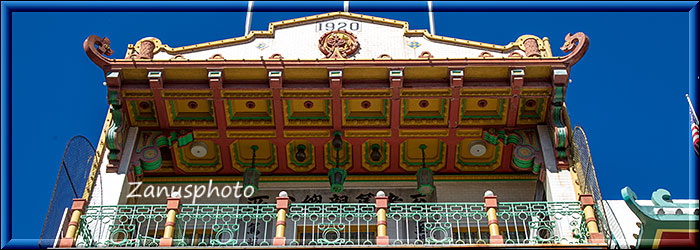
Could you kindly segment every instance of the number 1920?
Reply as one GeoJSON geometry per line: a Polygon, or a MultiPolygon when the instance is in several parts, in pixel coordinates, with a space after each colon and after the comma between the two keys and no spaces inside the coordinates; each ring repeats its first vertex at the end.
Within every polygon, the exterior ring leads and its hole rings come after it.
{"type": "Polygon", "coordinates": [[[316,27],[316,31],[319,32],[323,31],[324,32],[339,30],[360,31],[360,23],[358,22],[352,22],[340,21],[334,22],[331,21],[327,22],[319,22],[316,27]]]}

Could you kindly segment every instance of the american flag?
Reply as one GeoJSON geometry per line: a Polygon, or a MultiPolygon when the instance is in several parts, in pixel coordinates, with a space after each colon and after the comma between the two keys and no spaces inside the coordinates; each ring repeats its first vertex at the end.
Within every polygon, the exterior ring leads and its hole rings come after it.
{"type": "Polygon", "coordinates": [[[689,107],[690,116],[691,120],[691,124],[692,144],[693,144],[696,155],[696,157],[700,158],[700,132],[698,119],[693,107],[692,103],[690,100],[689,96],[686,94],[687,99],[690,106],[689,107]]]}

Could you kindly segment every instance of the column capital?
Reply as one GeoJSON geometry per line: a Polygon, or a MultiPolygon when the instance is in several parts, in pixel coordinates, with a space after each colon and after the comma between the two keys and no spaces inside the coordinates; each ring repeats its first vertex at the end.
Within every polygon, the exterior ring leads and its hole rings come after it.
{"type": "Polygon", "coordinates": [[[78,198],[80,199],[73,199],[73,202],[71,207],[71,211],[76,211],[76,210],[80,211],[84,211],[88,204],[86,200],[87,199],[78,198]]]}
{"type": "Polygon", "coordinates": [[[486,209],[493,208],[497,208],[498,206],[498,202],[497,197],[496,195],[493,195],[489,196],[484,196],[484,201],[486,209]]]}
{"type": "Polygon", "coordinates": [[[388,207],[388,197],[386,196],[377,196],[376,195],[375,200],[376,209],[387,209],[388,207]]]}
{"type": "Polygon", "coordinates": [[[578,199],[581,203],[581,206],[591,206],[595,204],[592,194],[580,194],[578,198],[578,199]]]}
{"type": "Polygon", "coordinates": [[[177,197],[178,198],[170,197],[172,198],[167,198],[167,210],[176,210],[179,214],[179,212],[181,205],[181,198],[177,197]]]}
{"type": "Polygon", "coordinates": [[[279,209],[288,209],[291,202],[290,201],[289,197],[285,196],[281,197],[276,197],[276,208],[279,209]]]}

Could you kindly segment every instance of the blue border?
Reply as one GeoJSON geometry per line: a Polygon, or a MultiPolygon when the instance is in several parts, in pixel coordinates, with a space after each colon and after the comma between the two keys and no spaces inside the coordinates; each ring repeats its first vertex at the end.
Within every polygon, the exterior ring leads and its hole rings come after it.
{"type": "MultiPolygon", "coordinates": [[[[700,75],[698,72],[698,68],[700,65],[698,51],[700,44],[698,39],[699,31],[698,27],[700,20],[698,13],[699,3],[696,1],[689,13],[689,78],[688,85],[689,96],[692,101],[695,111],[699,111],[698,106],[700,102],[698,90],[700,83],[700,75]]],[[[698,158],[694,152],[694,148],[692,144],[692,135],[690,129],[690,120],[688,126],[689,149],[688,153],[689,157],[689,181],[693,178],[698,178],[698,158]]],[[[691,197],[697,197],[698,188],[696,187],[689,186],[689,193],[691,197]]]]}
{"type": "MultiPolygon", "coordinates": [[[[0,138],[2,139],[0,148],[1,176],[1,185],[0,248],[15,248],[38,247],[33,244],[29,245],[26,239],[11,239],[12,213],[10,204],[11,200],[11,143],[12,139],[11,114],[11,71],[12,67],[11,32],[12,21],[10,16],[14,12],[184,12],[241,12],[246,10],[240,2],[216,2],[212,1],[194,2],[158,2],[154,1],[136,2],[121,1],[103,2],[20,2],[9,1],[0,3],[0,18],[2,22],[1,41],[1,99],[0,111],[1,125],[0,138]]],[[[604,2],[600,1],[582,2],[549,2],[539,1],[533,2],[505,1],[503,2],[434,2],[434,12],[454,12],[473,11],[496,12],[661,12],[689,12],[689,94],[695,105],[695,109],[698,110],[698,56],[698,1],[648,2],[604,2]]],[[[292,5],[282,2],[258,2],[255,12],[289,12],[304,11],[325,12],[340,11],[343,5],[337,2],[296,2],[292,5]]],[[[350,10],[354,12],[376,11],[397,12],[406,12],[427,11],[423,2],[401,2],[402,6],[396,6],[396,2],[384,2],[374,3],[352,2],[350,10]]],[[[696,169],[698,161],[690,144],[689,151],[689,170],[696,169]]],[[[689,178],[694,178],[698,174],[690,172],[689,178]]],[[[690,195],[697,191],[691,190],[690,195]]],[[[690,139],[690,128],[688,134],[690,139]]]]}

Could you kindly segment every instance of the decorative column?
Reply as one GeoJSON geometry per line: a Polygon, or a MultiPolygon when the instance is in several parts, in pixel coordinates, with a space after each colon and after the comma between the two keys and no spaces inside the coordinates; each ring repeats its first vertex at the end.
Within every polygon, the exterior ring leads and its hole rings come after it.
{"type": "Polygon", "coordinates": [[[605,238],[603,234],[599,232],[597,223],[595,215],[595,210],[594,208],[595,202],[591,194],[582,194],[578,196],[583,210],[585,218],[585,223],[587,227],[589,234],[589,240],[588,238],[589,243],[605,243],[605,238]]]}
{"type": "Polygon", "coordinates": [[[487,215],[490,234],[490,239],[489,244],[504,244],[503,236],[500,235],[498,223],[497,210],[498,205],[497,196],[493,194],[492,190],[487,190],[484,195],[484,199],[485,207],[487,211],[487,215]]]}
{"type": "Polygon", "coordinates": [[[377,211],[377,230],[376,245],[389,245],[389,240],[387,235],[387,231],[386,212],[388,208],[388,198],[383,191],[378,191],[375,197],[375,203],[377,211]]]}
{"type": "Polygon", "coordinates": [[[273,246],[284,246],[286,243],[285,231],[286,229],[286,216],[288,208],[289,208],[290,202],[287,192],[281,191],[276,199],[277,202],[276,207],[278,209],[277,214],[276,232],[275,236],[273,240],[273,246]]]}
{"type": "Polygon", "coordinates": [[[87,205],[86,199],[73,199],[73,203],[71,209],[71,216],[69,224],[64,238],[61,239],[59,243],[59,248],[70,248],[75,246],[80,219],[80,217],[84,211],[87,205]]]}
{"type": "Polygon", "coordinates": [[[173,238],[176,221],[176,216],[180,209],[181,205],[181,199],[177,193],[172,197],[167,199],[167,214],[165,226],[163,236],[159,242],[159,247],[168,247],[172,246],[173,242],[173,238]]]}

